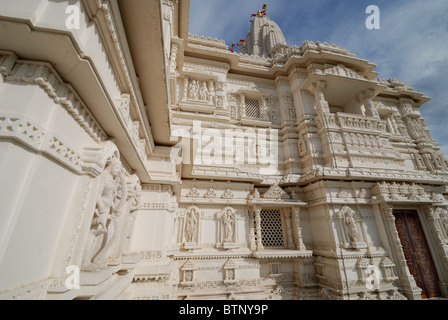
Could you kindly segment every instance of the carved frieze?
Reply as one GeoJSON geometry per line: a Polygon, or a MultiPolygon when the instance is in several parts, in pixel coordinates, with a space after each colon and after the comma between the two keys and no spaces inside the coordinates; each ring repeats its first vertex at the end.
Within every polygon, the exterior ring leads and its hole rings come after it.
{"type": "Polygon", "coordinates": [[[427,193],[421,185],[413,183],[409,184],[404,182],[399,183],[395,182],[390,183],[385,181],[379,182],[372,188],[372,200],[386,200],[415,201],[429,202],[434,201],[427,193]]]}
{"type": "Polygon", "coordinates": [[[326,68],[323,72],[325,74],[335,75],[345,77],[357,79],[365,79],[363,75],[362,74],[351,69],[342,64],[338,64],[338,65],[331,67],[326,68]]]}
{"type": "Polygon", "coordinates": [[[39,85],[49,96],[54,102],[59,104],[65,108],[73,117],[78,123],[95,142],[99,143],[106,140],[107,136],[91,114],[87,107],[79,97],[71,85],[64,82],[50,64],[45,63],[19,60],[14,61],[9,54],[7,59],[3,59],[4,61],[1,66],[4,73],[9,72],[6,76],[6,80],[29,83],[39,85]]]}

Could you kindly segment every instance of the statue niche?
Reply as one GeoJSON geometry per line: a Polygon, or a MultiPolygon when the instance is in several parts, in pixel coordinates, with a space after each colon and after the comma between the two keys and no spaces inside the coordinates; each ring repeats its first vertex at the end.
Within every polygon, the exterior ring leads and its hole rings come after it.
{"type": "Polygon", "coordinates": [[[200,248],[199,243],[200,219],[200,215],[199,211],[197,207],[191,207],[187,209],[185,214],[183,218],[184,225],[182,229],[183,237],[184,241],[183,245],[184,249],[191,250],[200,248]]]}
{"type": "Polygon", "coordinates": [[[119,158],[119,154],[118,150],[114,144],[107,141],[100,152],[101,163],[104,163],[104,169],[99,179],[99,185],[93,217],[90,228],[88,237],[86,250],[83,257],[82,270],[87,271],[96,271],[107,267],[109,250],[114,243],[117,236],[118,221],[120,221],[127,198],[126,174],[119,158]]]}
{"type": "Polygon", "coordinates": [[[343,247],[348,248],[356,249],[367,248],[366,244],[364,241],[361,229],[361,216],[348,206],[344,206],[337,214],[338,221],[339,227],[341,231],[341,242],[343,243],[343,247]]]}
{"type": "Polygon", "coordinates": [[[218,234],[217,232],[218,240],[218,246],[222,246],[222,248],[227,249],[231,249],[238,248],[236,237],[237,236],[237,232],[236,213],[234,209],[230,207],[225,207],[222,211],[217,213],[218,225],[218,234]]]}
{"type": "Polygon", "coordinates": [[[220,96],[216,94],[216,88],[214,80],[205,81],[193,80],[188,77],[185,77],[184,90],[184,101],[196,102],[200,102],[208,105],[215,106],[220,106],[219,100],[220,96]]]}

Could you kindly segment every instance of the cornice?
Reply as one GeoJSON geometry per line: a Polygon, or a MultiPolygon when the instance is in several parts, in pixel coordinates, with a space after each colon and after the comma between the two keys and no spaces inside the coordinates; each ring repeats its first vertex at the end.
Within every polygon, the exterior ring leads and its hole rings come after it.
{"type": "Polygon", "coordinates": [[[5,77],[5,81],[25,82],[23,83],[35,84],[41,87],[55,103],[59,104],[66,109],[73,118],[95,142],[100,143],[108,139],[107,135],[92,115],[87,107],[70,84],[64,82],[50,64],[41,62],[17,60],[17,57],[11,52],[3,52],[0,52],[0,71],[5,77]]]}
{"type": "Polygon", "coordinates": [[[132,61],[128,48],[122,45],[126,35],[121,31],[123,28],[118,28],[117,24],[121,24],[121,17],[116,12],[118,9],[115,1],[103,0],[82,0],[86,10],[87,14],[91,20],[95,22],[99,29],[101,38],[111,60],[117,62],[111,64],[122,87],[122,95],[128,94],[131,101],[131,106],[137,116],[141,127],[146,129],[143,131],[151,154],[155,147],[154,141],[144,107],[143,99],[140,92],[133,88],[138,88],[138,84],[135,80],[136,76],[133,70],[132,61]]]}

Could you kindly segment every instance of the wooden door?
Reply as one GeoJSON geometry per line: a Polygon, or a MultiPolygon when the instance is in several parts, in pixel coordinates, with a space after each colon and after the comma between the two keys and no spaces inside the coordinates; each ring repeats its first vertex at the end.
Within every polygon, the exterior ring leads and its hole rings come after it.
{"type": "Polygon", "coordinates": [[[394,210],[395,222],[396,226],[410,273],[412,274],[417,284],[422,290],[422,298],[427,298],[441,296],[441,291],[439,285],[439,280],[433,260],[420,222],[416,211],[394,210]]]}

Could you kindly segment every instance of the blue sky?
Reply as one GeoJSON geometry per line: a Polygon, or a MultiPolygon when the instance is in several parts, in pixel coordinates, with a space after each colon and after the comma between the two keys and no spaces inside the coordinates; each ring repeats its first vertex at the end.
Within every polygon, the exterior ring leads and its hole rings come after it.
{"type": "Polygon", "coordinates": [[[250,15],[262,9],[263,3],[267,3],[267,15],[279,25],[285,36],[288,45],[301,45],[304,40],[327,42],[348,49],[359,57],[377,65],[376,70],[383,79],[396,78],[410,85],[415,91],[422,92],[433,100],[422,106],[421,111],[434,138],[439,144],[444,155],[448,159],[448,0],[263,0],[190,0],[190,33],[207,36],[224,40],[228,46],[245,38],[250,26],[250,15]],[[377,5],[380,10],[380,30],[368,30],[364,24],[368,16],[365,9],[370,5],[377,5]]]}

